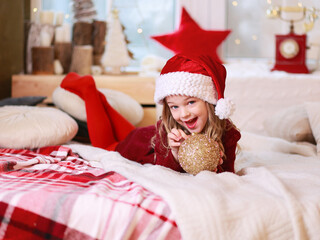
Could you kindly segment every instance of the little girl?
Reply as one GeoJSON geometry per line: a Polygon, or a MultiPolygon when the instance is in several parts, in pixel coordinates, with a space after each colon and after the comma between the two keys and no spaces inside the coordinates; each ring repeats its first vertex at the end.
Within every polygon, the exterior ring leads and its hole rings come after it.
{"type": "Polygon", "coordinates": [[[156,82],[154,99],[156,103],[163,105],[162,116],[156,124],[148,127],[136,128],[111,107],[102,93],[97,90],[94,80],[91,76],[80,76],[74,73],[70,73],[62,80],[61,87],[76,94],[85,101],[87,116],[87,123],[90,140],[93,146],[119,152],[123,157],[143,164],[150,163],[167,167],[179,172],[184,172],[177,158],[180,144],[192,133],[204,133],[219,143],[223,153],[221,164],[218,168],[218,172],[228,171],[234,173],[234,165],[237,143],[241,136],[240,133],[228,118],[232,112],[232,106],[231,102],[223,98],[225,86],[226,71],[223,65],[213,60],[207,56],[189,57],[179,54],[168,60],[156,82]]]}

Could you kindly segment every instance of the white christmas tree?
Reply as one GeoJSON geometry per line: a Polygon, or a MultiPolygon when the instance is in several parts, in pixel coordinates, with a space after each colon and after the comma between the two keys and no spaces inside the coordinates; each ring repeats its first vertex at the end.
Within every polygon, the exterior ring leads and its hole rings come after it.
{"type": "Polygon", "coordinates": [[[130,62],[131,58],[130,58],[126,40],[120,20],[119,21],[118,10],[112,10],[112,16],[108,23],[108,30],[106,40],[106,47],[102,59],[102,64],[104,68],[110,68],[112,73],[117,74],[121,74],[121,67],[128,66],[130,62]]]}

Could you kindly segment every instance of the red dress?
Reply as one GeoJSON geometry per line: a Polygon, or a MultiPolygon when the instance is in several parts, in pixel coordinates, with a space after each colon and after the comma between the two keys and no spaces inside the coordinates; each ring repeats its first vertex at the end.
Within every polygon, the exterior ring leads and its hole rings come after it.
{"type": "MultiPolygon", "coordinates": [[[[115,150],[121,154],[125,158],[144,164],[148,163],[156,165],[160,165],[166,167],[179,172],[185,172],[173,156],[171,150],[163,146],[163,142],[167,147],[167,135],[163,127],[162,132],[163,141],[161,143],[161,137],[154,124],[150,126],[138,128],[134,129],[125,139],[118,144],[115,150]],[[155,145],[154,149],[151,145],[151,138],[156,134],[155,145]]],[[[241,135],[239,131],[233,127],[229,128],[231,123],[227,121],[227,130],[224,134],[222,138],[222,142],[224,146],[225,150],[226,158],[224,162],[220,167],[219,172],[227,171],[230,172],[234,172],[234,166],[236,146],[239,139],[240,139],[241,135]]],[[[157,123],[157,129],[160,125],[160,119],[157,123]]]]}

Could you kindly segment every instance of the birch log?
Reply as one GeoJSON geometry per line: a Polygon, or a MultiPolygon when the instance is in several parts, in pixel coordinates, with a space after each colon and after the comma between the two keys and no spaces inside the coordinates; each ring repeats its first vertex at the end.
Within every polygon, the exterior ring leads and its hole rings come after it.
{"type": "Polygon", "coordinates": [[[93,61],[93,47],[90,45],[86,45],[82,46],[74,46],[73,48],[72,59],[70,68],[70,72],[75,72],[81,75],[84,75],[91,74],[91,68],[93,61]]]}

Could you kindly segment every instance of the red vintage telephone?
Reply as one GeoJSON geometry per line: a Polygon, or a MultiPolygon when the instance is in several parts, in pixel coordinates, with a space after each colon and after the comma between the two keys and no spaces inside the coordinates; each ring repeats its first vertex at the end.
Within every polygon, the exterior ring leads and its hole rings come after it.
{"type": "Polygon", "coordinates": [[[285,35],[276,35],[276,47],[275,60],[275,64],[271,71],[278,70],[285,71],[291,73],[309,73],[306,63],[307,36],[306,34],[298,35],[294,33],[293,28],[293,22],[290,28],[290,33],[285,35]]]}
{"type": "Polygon", "coordinates": [[[278,7],[271,6],[267,11],[267,16],[270,18],[279,18],[282,20],[290,22],[290,30],[288,34],[284,35],[275,35],[276,40],[275,57],[275,64],[271,71],[277,70],[284,71],[291,73],[308,73],[310,72],[306,65],[306,50],[308,49],[307,44],[307,35],[303,34],[299,35],[294,32],[294,22],[303,20],[306,16],[306,13],[308,13],[308,18],[309,22],[304,24],[306,32],[312,29],[314,21],[318,16],[318,9],[313,8],[309,9],[301,6],[289,7],[278,7]],[[287,12],[302,13],[303,16],[299,19],[286,19],[280,14],[283,12],[287,12]]]}

